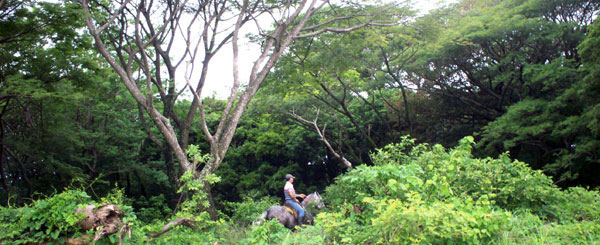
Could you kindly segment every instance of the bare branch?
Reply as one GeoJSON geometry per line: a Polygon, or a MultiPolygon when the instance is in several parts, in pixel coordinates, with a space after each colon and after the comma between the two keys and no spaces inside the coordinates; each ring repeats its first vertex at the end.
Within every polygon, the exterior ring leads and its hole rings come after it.
{"type": "Polygon", "coordinates": [[[335,28],[329,27],[325,28],[312,32],[304,34],[298,35],[296,37],[297,39],[301,38],[312,37],[327,32],[331,32],[340,33],[349,32],[362,28],[370,26],[394,26],[398,24],[396,23],[385,24],[377,23],[371,23],[367,22],[362,24],[345,28],[335,28]]]}
{"type": "Polygon", "coordinates": [[[99,34],[100,33],[110,25],[120,14],[126,6],[131,0],[125,0],[127,1],[123,3],[116,12],[112,14],[110,18],[107,22],[97,29],[95,34],[99,34]]]}
{"type": "MultiPolygon", "coordinates": [[[[332,19],[325,21],[315,25],[302,28],[301,31],[308,31],[317,29],[323,26],[337,21],[351,19],[359,16],[342,16],[340,17],[332,18],[332,19]]],[[[367,16],[365,15],[360,15],[363,16],[367,16]]]]}
{"type": "Polygon", "coordinates": [[[319,109],[315,107],[316,111],[316,113],[315,118],[311,121],[307,120],[296,114],[294,110],[293,109],[291,113],[285,113],[289,115],[290,115],[296,119],[307,124],[309,124],[313,126],[315,130],[318,134],[331,153],[337,158],[342,161],[342,162],[348,169],[352,169],[353,168],[353,164],[343,156],[336,151],[334,149],[328,141],[325,135],[325,133],[327,125],[326,123],[324,124],[323,129],[320,129],[318,125],[318,120],[320,109],[319,109]]]}
{"type": "Polygon", "coordinates": [[[215,142],[214,136],[211,134],[207,126],[206,120],[205,119],[205,115],[203,110],[202,101],[201,97],[196,92],[191,84],[187,74],[187,67],[189,66],[190,62],[188,62],[188,66],[186,66],[186,73],[184,76],[187,83],[187,87],[189,87],[196,100],[197,100],[200,105],[201,111],[202,128],[205,135],[209,140],[211,144],[215,142]]]}
{"type": "Polygon", "coordinates": [[[149,235],[148,234],[148,238],[155,238],[161,235],[179,225],[183,225],[193,229],[195,226],[194,227],[194,222],[198,222],[189,218],[179,218],[166,224],[161,230],[156,233],[149,235]]]}

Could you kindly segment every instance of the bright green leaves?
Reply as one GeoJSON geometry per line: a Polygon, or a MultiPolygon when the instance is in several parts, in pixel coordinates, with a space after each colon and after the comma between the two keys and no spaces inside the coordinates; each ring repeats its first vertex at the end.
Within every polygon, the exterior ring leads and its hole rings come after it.
{"type": "Polygon", "coordinates": [[[511,216],[509,212],[493,211],[489,206],[475,205],[471,199],[466,201],[457,199],[444,203],[435,203],[431,205],[417,205],[413,202],[407,203],[393,199],[374,203],[379,208],[376,212],[377,218],[372,220],[372,228],[383,232],[377,241],[381,243],[454,243],[478,243],[490,240],[501,231],[501,227],[508,223],[511,216]]]}
{"type": "MultiPolygon", "coordinates": [[[[591,166],[598,162],[598,109],[599,99],[597,78],[597,72],[593,68],[598,64],[586,63],[581,67],[577,67],[573,60],[557,59],[548,64],[529,65],[524,72],[529,88],[536,88],[530,93],[533,98],[528,98],[514,104],[507,108],[507,112],[483,128],[481,147],[485,147],[486,153],[491,154],[501,151],[510,150],[513,157],[532,163],[537,168],[543,168],[557,177],[561,181],[569,181],[577,179],[578,182],[596,186],[598,182],[595,177],[598,173],[591,166]]],[[[590,34],[581,45],[580,53],[582,57],[593,50],[586,47],[587,42],[595,38],[592,25],[590,34]]]]}
{"type": "MultiPolygon", "coordinates": [[[[187,152],[186,152],[189,157],[189,159],[196,168],[199,164],[207,163],[210,159],[210,154],[202,154],[202,153],[200,149],[197,145],[192,144],[188,146],[187,152]]],[[[183,178],[183,177],[184,176],[180,177],[183,178]]]]}
{"type": "MultiPolygon", "coordinates": [[[[472,156],[471,151],[475,143],[473,137],[465,137],[456,148],[446,150],[441,146],[415,145],[407,138],[401,143],[389,146],[373,154],[373,159],[384,161],[368,167],[363,165],[337,178],[335,183],[327,188],[326,197],[331,211],[319,214],[317,220],[327,234],[328,241],[346,243],[431,243],[435,244],[452,243],[487,243],[506,239],[505,231],[518,235],[520,226],[529,229],[543,229],[548,224],[558,222],[569,229],[590,225],[586,222],[600,219],[600,194],[596,191],[589,191],[582,188],[573,188],[563,192],[553,184],[550,178],[518,161],[513,161],[505,154],[497,158],[478,159],[472,156]],[[522,218],[528,220],[528,224],[521,223],[522,218]]],[[[573,240],[591,241],[600,234],[597,230],[589,230],[585,233],[571,233],[573,240]]],[[[562,234],[556,230],[549,234],[536,234],[543,237],[562,234]]]]}
{"type": "Polygon", "coordinates": [[[4,230],[0,234],[0,240],[5,242],[10,240],[16,244],[20,244],[52,241],[64,244],[67,234],[80,231],[77,222],[83,218],[82,214],[74,214],[79,205],[87,205],[91,203],[91,199],[85,192],[70,190],[45,199],[37,200],[30,206],[26,206],[19,208],[0,208],[0,224],[1,222],[4,230]]]}
{"type": "MultiPolygon", "coordinates": [[[[179,179],[180,183],[182,183],[177,192],[178,193],[188,193],[192,196],[188,198],[181,205],[180,212],[176,215],[179,217],[193,217],[197,215],[206,215],[204,208],[209,207],[209,203],[206,191],[207,190],[206,185],[211,185],[218,182],[222,179],[214,174],[207,174],[202,176],[198,176],[199,172],[195,170],[188,170],[183,173],[179,179]]],[[[199,163],[209,164],[210,154],[203,154],[196,145],[189,145],[187,152],[188,156],[192,159],[195,169],[199,163]]]]}
{"type": "Polygon", "coordinates": [[[191,197],[185,200],[181,205],[180,210],[177,214],[178,217],[193,217],[199,215],[205,215],[206,213],[204,209],[209,206],[209,202],[205,190],[205,185],[217,183],[220,179],[219,177],[213,174],[206,175],[202,178],[196,178],[194,175],[195,171],[185,171],[180,178],[180,182],[183,183],[179,189],[178,193],[186,192],[191,194],[191,197]]]}

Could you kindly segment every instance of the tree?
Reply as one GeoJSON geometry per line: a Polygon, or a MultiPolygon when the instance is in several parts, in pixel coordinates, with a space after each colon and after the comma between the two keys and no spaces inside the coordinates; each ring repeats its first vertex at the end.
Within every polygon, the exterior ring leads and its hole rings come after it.
{"type": "MultiPolygon", "coordinates": [[[[101,3],[82,0],[81,4],[85,13],[88,30],[94,38],[96,47],[106,60],[117,73],[133,97],[148,115],[159,130],[184,171],[194,171],[196,178],[203,178],[218,168],[230,144],[238,123],[246,107],[276,62],[294,40],[314,36],[326,32],[346,32],[366,26],[374,25],[376,21],[384,19],[375,7],[342,1],[338,7],[326,1],[311,0],[295,1],[236,1],[214,0],[193,3],[186,1],[170,1],[162,2],[144,1],[136,2],[128,1],[112,2],[106,5],[101,3]],[[206,123],[201,97],[211,59],[229,42],[233,50],[232,70],[233,76],[233,86],[217,128],[210,129],[206,123]],[[255,61],[250,73],[247,86],[241,91],[241,80],[239,76],[239,41],[240,29],[249,23],[256,23],[258,30],[264,39],[260,56],[255,61]],[[203,134],[210,145],[210,160],[198,172],[185,153],[189,143],[189,129],[199,109],[203,134]],[[178,118],[171,109],[182,91],[176,91],[175,83],[184,80],[194,97],[186,118],[178,118]],[[275,28],[267,33],[257,20],[262,16],[271,16],[275,28]],[[197,60],[201,61],[200,76],[195,85],[191,84],[188,68],[193,71],[197,60]],[[173,46],[177,37],[186,41],[184,54],[175,57],[173,46]],[[185,64],[186,74],[183,79],[176,77],[176,70],[185,64]],[[327,16],[319,22],[308,26],[308,19],[321,15],[327,16]],[[344,25],[349,18],[361,20],[358,25],[344,25]],[[166,69],[166,79],[164,75],[163,69],[166,69]],[[185,15],[190,21],[183,20],[185,15]],[[198,34],[193,30],[202,30],[198,34]],[[235,21],[226,21],[230,18],[235,21]]],[[[386,16],[387,23],[395,23],[394,16],[386,16]]],[[[211,214],[215,219],[216,213],[212,210],[211,214]]]]}
{"type": "Polygon", "coordinates": [[[543,96],[544,91],[540,84],[532,84],[527,81],[527,73],[530,67],[550,62],[556,58],[563,57],[570,59],[577,59],[576,48],[585,28],[591,21],[598,8],[596,1],[509,1],[462,1],[451,8],[435,14],[439,19],[435,22],[444,27],[419,54],[408,71],[416,75],[430,94],[465,109],[456,112],[455,117],[462,118],[463,122],[472,124],[474,131],[506,112],[506,107],[527,97],[543,96]]]}
{"type": "MultiPolygon", "coordinates": [[[[421,140],[434,138],[425,136],[438,132],[432,124],[440,124],[427,119],[436,117],[432,114],[423,113],[430,110],[426,104],[433,104],[419,89],[420,84],[410,79],[404,71],[404,66],[413,59],[415,54],[423,44],[419,42],[425,29],[412,23],[382,28],[380,27],[364,28],[347,35],[327,34],[294,43],[289,52],[275,68],[276,86],[282,87],[277,91],[288,105],[297,104],[287,112],[317,133],[331,153],[343,162],[369,163],[368,153],[376,148],[399,139],[401,135],[414,134],[421,140]],[[314,117],[315,111],[319,111],[319,117],[313,120],[305,120],[314,117]],[[323,130],[324,125],[330,125],[327,131],[323,130]],[[309,111],[314,105],[317,110],[309,111]],[[317,119],[322,123],[316,126],[317,119]]],[[[405,16],[411,16],[409,6],[393,10],[405,16]]]]}
{"type": "Polygon", "coordinates": [[[575,67],[561,65],[573,61],[563,57],[536,69],[532,80],[546,85],[545,89],[551,96],[527,98],[509,107],[506,113],[485,127],[482,134],[484,142],[481,146],[488,154],[497,154],[501,151],[509,150],[513,157],[524,160],[529,160],[534,167],[542,168],[557,178],[557,182],[564,186],[579,185],[596,186],[600,185],[597,178],[599,172],[597,166],[600,162],[600,130],[599,126],[600,114],[600,90],[598,48],[600,37],[600,22],[597,21],[589,27],[589,33],[578,47],[578,55],[582,61],[582,65],[575,67]]]}
{"type": "Polygon", "coordinates": [[[100,195],[113,188],[115,182],[121,182],[119,186],[128,186],[131,174],[146,167],[134,165],[139,155],[139,147],[144,138],[135,113],[137,107],[132,98],[122,96],[124,89],[110,69],[103,67],[100,57],[93,50],[91,39],[78,31],[86,25],[79,14],[79,4],[69,3],[52,3],[32,1],[9,1],[2,10],[4,15],[0,23],[0,72],[0,157],[1,201],[19,203],[38,194],[46,194],[73,185],[84,185],[100,195]]]}
{"type": "MultiPolygon", "coordinates": [[[[483,138],[479,145],[485,155],[496,155],[504,151],[510,151],[512,157],[528,162],[535,168],[542,168],[560,177],[560,181],[567,186],[573,183],[565,182],[591,172],[584,170],[596,163],[593,144],[595,137],[582,137],[589,134],[591,128],[575,122],[588,108],[588,103],[594,104],[593,96],[588,92],[580,94],[583,99],[576,99],[577,94],[590,87],[583,80],[588,72],[580,67],[590,65],[582,62],[579,47],[588,34],[588,28],[597,16],[600,6],[597,1],[561,1],[507,0],[503,1],[462,1],[452,7],[433,14],[430,18],[438,18],[433,23],[444,28],[417,54],[407,71],[423,84],[424,88],[433,99],[443,101],[449,108],[447,117],[461,123],[457,125],[464,135],[479,133],[483,138]]],[[[598,183],[588,176],[581,179],[584,183],[598,183]]]]}

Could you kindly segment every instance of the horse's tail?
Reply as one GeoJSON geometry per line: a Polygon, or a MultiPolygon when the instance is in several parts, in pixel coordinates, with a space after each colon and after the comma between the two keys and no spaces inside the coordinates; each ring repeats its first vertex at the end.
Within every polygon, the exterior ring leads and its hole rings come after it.
{"type": "Polygon", "coordinates": [[[263,224],[267,218],[268,214],[268,209],[262,213],[260,217],[261,218],[259,218],[253,222],[253,224],[258,226],[263,224]]]}

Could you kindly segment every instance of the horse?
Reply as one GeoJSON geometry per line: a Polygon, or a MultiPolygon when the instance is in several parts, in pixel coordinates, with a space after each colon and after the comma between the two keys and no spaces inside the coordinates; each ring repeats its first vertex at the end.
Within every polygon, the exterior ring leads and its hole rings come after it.
{"type": "MultiPolygon", "coordinates": [[[[277,218],[279,222],[289,229],[294,229],[295,226],[298,225],[298,220],[290,213],[286,207],[282,206],[275,205],[270,207],[260,215],[262,216],[255,223],[255,225],[260,225],[266,220],[277,218]]],[[[304,224],[314,225],[314,215],[313,210],[314,208],[321,209],[325,206],[319,193],[315,192],[310,194],[304,198],[300,205],[305,209],[305,213],[304,224]]]]}

